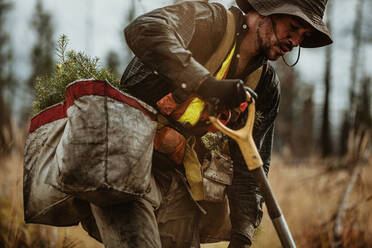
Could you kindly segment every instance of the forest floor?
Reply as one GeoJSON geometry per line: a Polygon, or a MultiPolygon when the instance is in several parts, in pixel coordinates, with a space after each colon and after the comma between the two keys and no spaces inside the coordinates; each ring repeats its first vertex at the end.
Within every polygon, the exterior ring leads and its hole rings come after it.
{"type": "MultiPolygon", "coordinates": [[[[325,161],[314,158],[300,163],[286,162],[278,155],[274,155],[272,160],[269,179],[271,185],[294,237],[298,247],[311,248],[330,247],[332,236],[333,219],[341,196],[350,177],[350,173],[345,170],[338,170],[331,172],[325,172],[325,161]]],[[[23,167],[23,152],[21,148],[15,150],[5,158],[0,158],[0,247],[48,247],[65,248],[69,247],[88,248],[101,248],[104,246],[93,239],[79,226],[65,228],[49,227],[50,226],[24,224],[23,217],[22,185],[23,167]]],[[[350,197],[348,207],[345,213],[343,239],[344,247],[372,247],[372,181],[370,177],[372,173],[372,160],[363,169],[360,177],[350,197]]],[[[280,247],[280,243],[265,208],[263,221],[256,233],[253,248],[271,248],[280,247]]],[[[201,245],[205,248],[218,247],[227,247],[227,243],[201,245]]],[[[24,140],[21,134],[15,139],[22,148],[24,140]]]]}

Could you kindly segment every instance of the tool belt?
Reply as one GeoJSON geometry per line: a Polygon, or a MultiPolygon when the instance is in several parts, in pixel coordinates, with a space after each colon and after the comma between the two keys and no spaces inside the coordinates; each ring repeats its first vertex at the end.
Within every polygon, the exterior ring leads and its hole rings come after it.
{"type": "MultiPolygon", "coordinates": [[[[222,202],[225,198],[226,190],[226,186],[232,184],[233,168],[233,163],[229,156],[223,154],[216,149],[214,150],[208,150],[211,148],[205,146],[201,139],[194,136],[190,136],[187,138],[175,129],[169,126],[162,124],[165,120],[161,119],[158,123],[158,129],[155,135],[154,144],[154,150],[166,155],[176,165],[176,169],[183,171],[188,181],[193,199],[197,201],[203,201],[222,202]],[[204,156],[200,149],[196,149],[196,145],[197,141],[207,151],[204,156]]],[[[207,136],[213,135],[209,133],[201,138],[203,139],[208,139],[207,136]]]]}
{"type": "Polygon", "coordinates": [[[208,152],[209,156],[205,156],[201,164],[195,149],[196,138],[192,136],[187,140],[184,160],[185,174],[190,186],[191,192],[194,200],[199,201],[223,202],[226,194],[226,186],[232,184],[233,168],[233,163],[229,156],[213,150],[208,152]]]}

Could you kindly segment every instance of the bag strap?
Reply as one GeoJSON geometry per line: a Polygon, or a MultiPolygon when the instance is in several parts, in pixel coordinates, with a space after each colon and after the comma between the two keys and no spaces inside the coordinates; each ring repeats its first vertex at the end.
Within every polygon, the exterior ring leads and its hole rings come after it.
{"type": "MultiPolygon", "coordinates": [[[[214,75],[220,67],[231,50],[233,46],[235,38],[236,28],[235,18],[233,14],[230,10],[226,10],[227,15],[226,30],[222,40],[219,44],[217,48],[206,63],[204,67],[214,75]]],[[[263,74],[265,74],[267,70],[267,66],[262,66],[257,69],[248,75],[245,81],[245,85],[249,87],[254,90],[255,90],[263,74]]]]}
{"type": "Polygon", "coordinates": [[[225,33],[222,39],[217,48],[211,56],[204,66],[207,69],[213,74],[216,72],[223,62],[233,45],[235,39],[236,27],[235,22],[235,18],[233,14],[230,10],[226,10],[227,15],[227,19],[225,33]]]}

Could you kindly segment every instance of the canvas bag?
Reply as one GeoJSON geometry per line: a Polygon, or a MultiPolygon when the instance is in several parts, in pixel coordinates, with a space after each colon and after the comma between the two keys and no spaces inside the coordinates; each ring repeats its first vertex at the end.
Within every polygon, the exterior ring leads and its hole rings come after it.
{"type": "Polygon", "coordinates": [[[24,174],[24,202],[25,218],[27,222],[57,225],[75,225],[79,214],[73,195],[98,205],[105,205],[117,203],[137,197],[141,197],[150,192],[151,169],[153,146],[153,140],[157,124],[155,120],[156,110],[145,103],[116,89],[106,81],[90,80],[75,81],[66,87],[66,101],[53,106],[41,112],[32,119],[25,149],[24,174]],[[62,220],[55,220],[56,209],[63,210],[63,214],[59,211],[59,216],[63,216],[62,220]]]}

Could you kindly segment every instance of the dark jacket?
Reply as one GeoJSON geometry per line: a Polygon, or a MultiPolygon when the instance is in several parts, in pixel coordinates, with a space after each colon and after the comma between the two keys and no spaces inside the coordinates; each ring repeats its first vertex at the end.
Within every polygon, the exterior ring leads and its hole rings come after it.
{"type": "MultiPolygon", "coordinates": [[[[187,2],[158,9],[139,17],[125,29],[125,35],[128,45],[135,55],[123,75],[121,83],[122,89],[156,107],[156,102],[170,92],[182,91],[184,96],[190,94],[205,76],[210,74],[203,66],[217,47],[225,32],[227,18],[225,8],[217,3],[209,3],[201,2],[187,2]]],[[[253,228],[258,226],[262,217],[262,205],[263,199],[253,178],[246,166],[237,144],[230,140],[230,150],[234,163],[234,174],[233,183],[228,190],[228,197],[230,202],[232,229],[232,234],[239,235],[251,239],[253,232],[253,228]]],[[[265,74],[261,78],[256,90],[259,97],[256,102],[256,110],[260,118],[256,119],[254,131],[254,139],[263,161],[266,174],[269,169],[273,137],[274,121],[278,111],[279,101],[279,82],[273,69],[270,65],[265,74]]],[[[243,15],[239,9],[233,7],[231,10],[234,14],[237,26],[236,41],[238,46],[247,30],[243,28],[244,20],[243,15]]],[[[255,64],[247,67],[241,77],[242,81],[253,71],[266,62],[265,58],[259,58],[255,64]]],[[[237,60],[235,55],[227,78],[231,78],[232,72],[236,69],[237,60]]],[[[243,120],[238,120],[232,127],[239,128],[242,124],[243,120]]]]}

